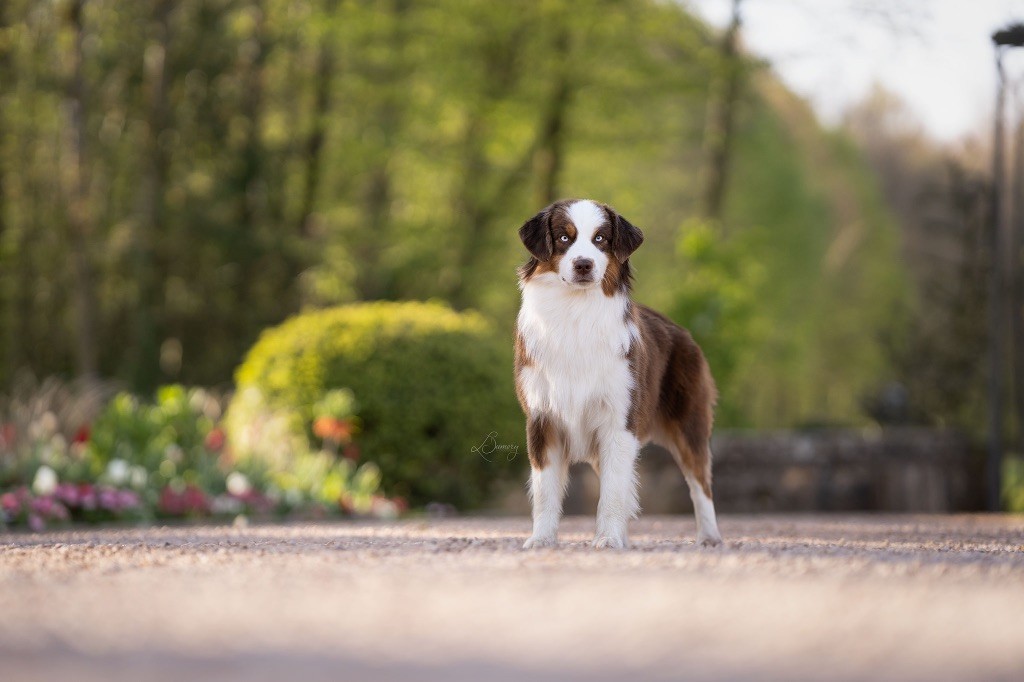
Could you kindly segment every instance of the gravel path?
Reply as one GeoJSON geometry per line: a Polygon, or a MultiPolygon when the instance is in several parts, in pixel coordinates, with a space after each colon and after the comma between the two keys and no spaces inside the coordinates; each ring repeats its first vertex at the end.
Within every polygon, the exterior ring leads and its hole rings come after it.
{"type": "Polygon", "coordinates": [[[1024,680],[1024,516],[726,516],[720,522],[726,546],[708,551],[694,546],[691,518],[647,517],[632,526],[633,551],[593,552],[585,543],[593,531],[593,519],[568,518],[558,550],[519,551],[529,529],[526,519],[471,519],[250,527],[189,527],[0,535],[0,680],[393,679],[401,677],[432,680],[801,679],[1024,680]]]}

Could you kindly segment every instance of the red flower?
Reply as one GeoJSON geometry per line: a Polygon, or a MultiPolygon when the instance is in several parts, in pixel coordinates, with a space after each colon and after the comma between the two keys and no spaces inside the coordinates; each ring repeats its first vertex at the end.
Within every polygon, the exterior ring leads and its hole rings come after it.
{"type": "Polygon", "coordinates": [[[89,442],[91,435],[91,430],[89,425],[82,425],[77,431],[72,442],[74,444],[83,444],[89,442]]]}
{"type": "Polygon", "coordinates": [[[10,492],[0,495],[0,510],[16,515],[21,510],[21,504],[15,493],[10,492]]]}
{"type": "Polygon", "coordinates": [[[86,481],[78,485],[78,502],[82,509],[87,510],[94,510],[97,505],[97,501],[95,491],[92,485],[86,481]]]}
{"type": "Polygon", "coordinates": [[[313,427],[313,431],[315,435],[323,440],[329,440],[336,443],[347,442],[351,435],[351,425],[346,421],[328,416],[320,416],[314,422],[313,427]]]}
{"type": "Polygon", "coordinates": [[[220,452],[225,443],[225,435],[222,429],[218,428],[215,428],[206,436],[204,444],[207,449],[213,452],[220,452]]]}
{"type": "Polygon", "coordinates": [[[0,426],[0,447],[13,446],[16,436],[16,426],[12,423],[5,423],[0,426]]]}
{"type": "Polygon", "coordinates": [[[162,513],[170,515],[204,514],[210,511],[210,503],[203,491],[191,483],[178,493],[170,486],[165,487],[161,493],[158,505],[162,513]]]}

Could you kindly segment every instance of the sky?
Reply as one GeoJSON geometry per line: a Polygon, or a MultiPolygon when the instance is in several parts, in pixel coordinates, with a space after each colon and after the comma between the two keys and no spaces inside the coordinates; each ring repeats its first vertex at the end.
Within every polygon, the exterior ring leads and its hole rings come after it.
{"type": "MultiPolygon", "coordinates": [[[[986,130],[994,107],[996,80],[991,32],[1015,20],[1024,21],[1024,0],[743,0],[743,42],[748,50],[768,61],[788,87],[807,99],[826,123],[837,124],[844,110],[864,97],[876,83],[899,95],[931,136],[949,142],[986,130]]],[[[1005,57],[1010,112],[1024,111],[1024,48],[1009,51],[1005,57]]],[[[711,24],[722,28],[729,20],[732,0],[680,0],[711,24]]]]}

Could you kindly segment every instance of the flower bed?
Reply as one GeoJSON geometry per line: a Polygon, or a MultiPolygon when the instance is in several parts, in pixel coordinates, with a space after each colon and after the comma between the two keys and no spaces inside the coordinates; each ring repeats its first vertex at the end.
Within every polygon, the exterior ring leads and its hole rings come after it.
{"type": "Polygon", "coordinates": [[[40,530],[48,526],[76,522],[134,521],[141,522],[178,518],[285,517],[319,518],[334,515],[393,517],[404,511],[404,501],[379,496],[380,474],[373,463],[359,464],[353,398],[347,391],[333,391],[319,403],[310,428],[318,442],[297,442],[290,431],[286,443],[276,436],[275,423],[295,417],[255,408],[245,415],[252,443],[231,444],[220,424],[222,402],[207,391],[167,385],[158,391],[155,401],[147,404],[124,392],[98,401],[94,392],[77,392],[66,387],[15,398],[9,396],[0,407],[0,525],[40,530]]]}

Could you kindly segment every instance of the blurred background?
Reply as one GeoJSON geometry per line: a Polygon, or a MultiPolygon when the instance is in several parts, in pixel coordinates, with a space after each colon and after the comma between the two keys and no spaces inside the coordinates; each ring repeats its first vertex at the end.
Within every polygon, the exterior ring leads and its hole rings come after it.
{"type": "MultiPolygon", "coordinates": [[[[635,296],[689,328],[705,349],[720,387],[719,491],[726,509],[881,508],[941,510],[979,508],[994,481],[997,505],[1024,509],[1019,456],[1024,427],[1021,247],[1024,242],[1024,141],[1019,113],[1024,60],[1007,51],[1002,201],[993,203],[993,115],[998,83],[990,34],[1024,12],[1013,1],[739,0],[654,1],[328,0],[5,0],[0,9],[0,406],[3,489],[30,490],[45,466],[63,483],[132,487],[115,461],[143,469],[134,486],[144,508],[208,512],[217,495],[241,499],[227,484],[232,472],[280,506],[293,451],[321,457],[300,494],[316,499],[350,512],[439,503],[478,508],[510,480],[518,492],[525,455],[496,467],[470,450],[497,430],[497,443],[522,444],[521,420],[511,392],[511,331],[518,305],[515,268],[525,257],[515,229],[556,197],[590,197],[609,203],[645,231],[635,296]],[[464,394],[465,411],[437,412],[437,381],[464,394]],[[159,501],[194,488],[208,496],[207,507],[159,501]],[[272,444],[274,414],[301,443],[272,444]],[[992,475],[993,423],[1006,456],[992,475]],[[314,481],[329,472],[346,482],[323,492],[314,481]],[[199,427],[166,426],[184,409],[199,427]],[[359,305],[371,301],[431,301],[421,306],[359,305]],[[990,365],[992,341],[998,340],[997,386],[990,365]],[[469,355],[478,373],[454,368],[469,355]],[[207,482],[203,457],[219,462],[207,482]]],[[[678,476],[663,508],[689,504],[678,476]]],[[[7,519],[29,519],[32,503],[25,493],[7,519]]],[[[585,484],[570,505],[588,505],[585,484]]]]}

